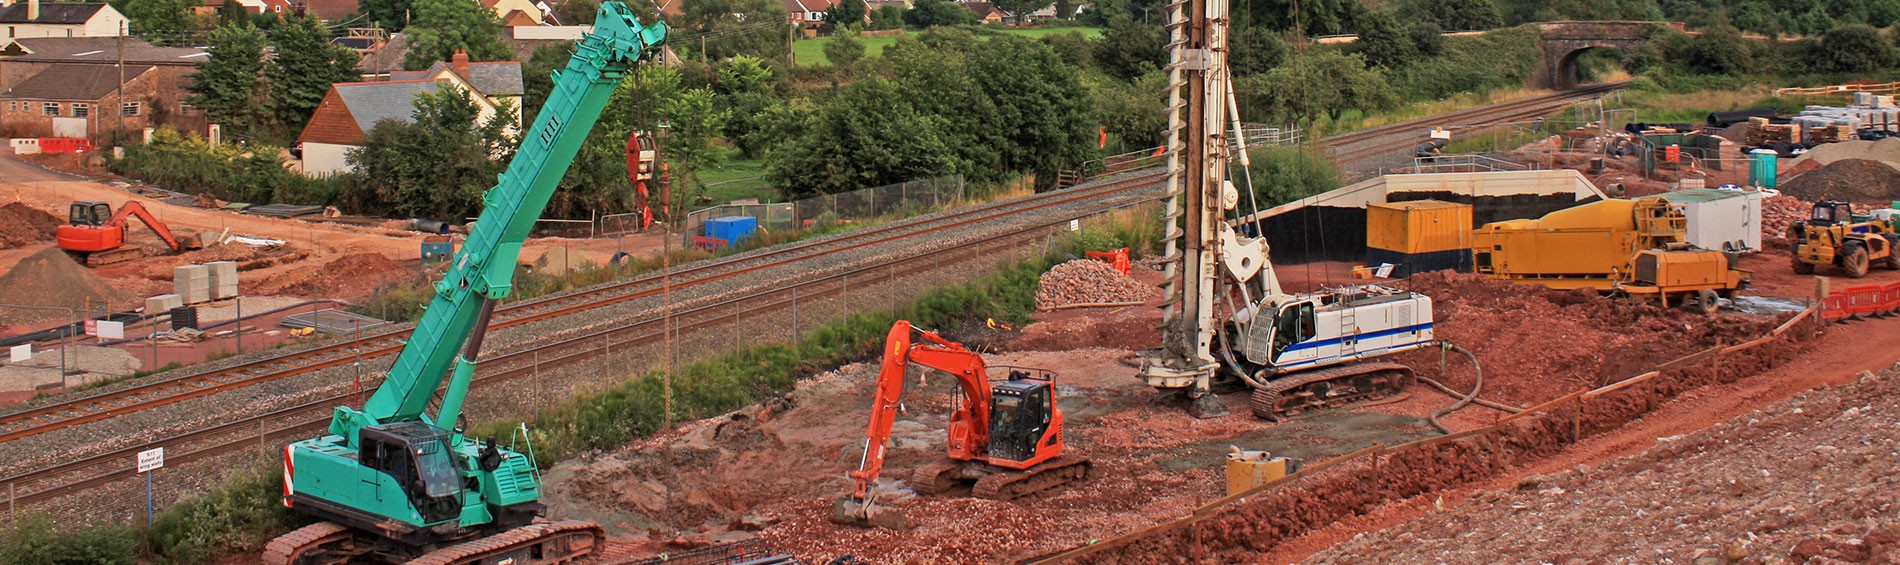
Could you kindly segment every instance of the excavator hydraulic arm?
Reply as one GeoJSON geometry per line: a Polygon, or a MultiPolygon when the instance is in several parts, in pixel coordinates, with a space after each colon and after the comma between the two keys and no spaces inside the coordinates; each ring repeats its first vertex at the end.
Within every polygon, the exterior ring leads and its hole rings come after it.
{"type": "Polygon", "coordinates": [[[180,242],[169,229],[167,225],[154,217],[146,208],[136,201],[127,200],[107,223],[107,227],[121,228],[126,225],[128,216],[134,216],[160,237],[174,253],[180,253],[185,250],[180,242]]]}
{"type": "Polygon", "coordinates": [[[855,482],[854,498],[861,501],[868,499],[882,469],[893,425],[901,406],[905,378],[909,364],[914,363],[955,375],[966,401],[958,405],[951,417],[948,451],[953,460],[971,460],[981,456],[987,446],[990,399],[986,368],[981,356],[930,331],[917,330],[907,320],[894,323],[888,335],[873,401],[863,460],[860,469],[849,473],[855,482]],[[914,332],[930,344],[914,344],[911,338],[914,332]]]}

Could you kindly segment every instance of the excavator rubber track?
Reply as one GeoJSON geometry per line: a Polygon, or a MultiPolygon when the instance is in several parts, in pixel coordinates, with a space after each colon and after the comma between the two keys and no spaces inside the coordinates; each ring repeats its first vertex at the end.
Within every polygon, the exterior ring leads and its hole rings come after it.
{"type": "Polygon", "coordinates": [[[598,524],[576,520],[551,521],[537,520],[531,524],[489,536],[433,551],[407,562],[408,565],[463,565],[497,563],[510,563],[514,565],[538,565],[576,563],[587,559],[600,552],[605,543],[605,532],[598,524]]]}
{"type": "Polygon", "coordinates": [[[1062,455],[1049,460],[1033,468],[1022,471],[1000,471],[977,480],[972,490],[973,495],[980,498],[1002,501],[1009,501],[1048,490],[1085,479],[1091,465],[1088,459],[1066,455],[1062,455]]]}
{"type": "Polygon", "coordinates": [[[1414,377],[1413,371],[1404,365],[1387,362],[1367,362],[1325,368],[1291,375],[1269,382],[1267,387],[1254,389],[1251,399],[1251,410],[1256,417],[1272,421],[1282,420],[1309,410],[1334,408],[1387,397],[1400,393],[1409,386],[1414,377]]]}
{"type": "Polygon", "coordinates": [[[911,486],[913,491],[919,494],[928,495],[940,494],[948,491],[955,486],[956,482],[954,475],[964,466],[960,463],[954,462],[928,464],[917,468],[912,475],[911,486]]]}
{"type": "Polygon", "coordinates": [[[85,262],[88,267],[97,267],[123,263],[145,258],[145,251],[141,248],[128,245],[109,250],[87,253],[85,257],[85,262]]]}
{"type": "Polygon", "coordinates": [[[260,558],[261,562],[267,565],[308,565],[345,563],[358,553],[337,548],[333,545],[351,540],[355,533],[346,526],[330,522],[317,522],[278,537],[269,542],[260,558]]]}

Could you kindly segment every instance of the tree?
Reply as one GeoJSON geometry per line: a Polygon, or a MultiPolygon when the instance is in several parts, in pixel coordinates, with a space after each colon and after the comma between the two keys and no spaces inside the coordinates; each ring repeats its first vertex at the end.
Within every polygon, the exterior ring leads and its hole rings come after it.
{"type": "Polygon", "coordinates": [[[1772,36],[1779,34],[1782,30],[1780,18],[1770,6],[1763,2],[1757,0],[1743,2],[1730,7],[1730,16],[1732,24],[1736,27],[1746,31],[1772,36]]]}
{"type": "Polygon", "coordinates": [[[1503,19],[1497,5],[1491,0],[1429,0],[1426,10],[1430,17],[1445,29],[1462,31],[1471,30],[1486,30],[1502,26],[1503,19]]]}
{"type": "Polygon", "coordinates": [[[1002,119],[990,97],[977,83],[970,66],[969,55],[976,45],[976,38],[967,31],[953,28],[933,28],[914,38],[901,38],[885,51],[884,58],[890,61],[899,89],[919,114],[935,117],[943,125],[937,130],[941,140],[949,147],[951,167],[973,182],[990,182],[1000,180],[1008,171],[1003,162],[1001,151],[1007,141],[998,125],[1002,119]]]}
{"type": "Polygon", "coordinates": [[[262,33],[248,26],[228,26],[215,29],[209,35],[208,57],[198,65],[190,78],[188,103],[204,111],[211,121],[241,130],[247,130],[259,116],[258,108],[264,94],[261,74],[264,66],[263,55],[266,39],[262,33]]]}
{"type": "Polygon", "coordinates": [[[1081,83],[1078,70],[1063,63],[1059,57],[1044,44],[1018,36],[1002,36],[980,44],[970,58],[971,75],[995,105],[999,119],[996,123],[1007,142],[1002,145],[1003,166],[1009,170],[1028,171],[1036,174],[1039,188],[1052,187],[1058,171],[1078,165],[1091,157],[1096,128],[1087,104],[1087,92],[1081,83]]]}
{"type": "Polygon", "coordinates": [[[274,35],[276,54],[264,71],[270,82],[270,106],[278,124],[290,131],[300,130],[335,82],[350,82],[361,75],[357,67],[358,55],[349,48],[331,43],[328,30],[312,16],[296,16],[274,35]]]}
{"type": "Polygon", "coordinates": [[[950,150],[940,137],[940,122],[916,111],[901,91],[891,80],[874,77],[848,84],[819,107],[798,141],[780,145],[768,155],[768,180],[780,188],[787,199],[854,190],[954,172],[949,159],[950,150]]]}
{"type": "MultiPolygon", "coordinates": [[[[1264,209],[1335,189],[1342,184],[1340,171],[1332,158],[1322,152],[1298,147],[1268,147],[1250,151],[1251,163],[1251,181],[1257,205],[1264,209]]],[[[1234,176],[1238,177],[1241,172],[1235,171],[1234,176]]]]}
{"type": "Polygon", "coordinates": [[[783,22],[786,16],[784,9],[776,0],[680,0],[683,14],[679,19],[685,28],[706,34],[710,37],[703,43],[689,40],[674,46],[696,53],[704,46],[708,59],[722,59],[738,55],[748,55],[770,60],[784,60],[787,55],[786,42],[786,29],[778,25],[761,25],[760,22],[783,22]]]}
{"type": "Polygon", "coordinates": [[[1118,18],[1104,31],[1101,39],[1095,46],[1094,59],[1108,72],[1125,79],[1130,79],[1160,68],[1166,63],[1168,55],[1166,48],[1167,34],[1161,26],[1142,24],[1126,18],[1118,18]]]}
{"type": "Polygon", "coordinates": [[[1814,56],[1814,65],[1818,70],[1838,72],[1863,72],[1877,70],[1889,66],[1894,59],[1891,46],[1881,37],[1879,31],[1866,24],[1852,24],[1833,28],[1822,35],[1814,56]]]}
{"type": "MultiPolygon", "coordinates": [[[[682,91],[662,101],[660,113],[667,121],[670,129],[664,150],[674,183],[676,195],[683,196],[683,191],[677,190],[690,184],[702,190],[704,186],[698,175],[699,171],[717,164],[719,155],[712,143],[721,131],[726,114],[715,102],[712,90],[702,88],[682,91]]],[[[679,201],[692,201],[682,197],[679,201]]]]}
{"type": "Polygon", "coordinates": [[[416,95],[412,122],[385,120],[372,127],[363,146],[350,151],[346,157],[362,176],[357,201],[370,202],[395,215],[441,218],[459,218],[479,214],[482,193],[490,188],[505,164],[491,158],[493,141],[485,138],[483,125],[478,125],[479,107],[462,89],[441,88],[416,95]]]}
{"type": "Polygon", "coordinates": [[[905,25],[904,18],[905,8],[895,5],[883,5],[872,11],[870,15],[870,29],[877,30],[900,29],[905,25]]]}
{"type": "Polygon", "coordinates": [[[562,2],[555,7],[555,17],[562,25],[592,25],[597,15],[599,5],[597,0],[567,0],[562,2]]]}
{"type": "Polygon", "coordinates": [[[824,54],[833,66],[841,68],[849,68],[864,56],[866,49],[864,45],[858,38],[856,33],[846,29],[841,29],[829,38],[823,48],[824,54]]]}
{"type": "Polygon", "coordinates": [[[1900,22],[1900,0],[1867,0],[1866,23],[1877,28],[1885,28],[1900,22]]]}
{"type": "Polygon", "coordinates": [[[552,89],[552,73],[566,66],[570,58],[572,45],[558,42],[550,42],[537,47],[523,65],[522,72],[524,87],[523,105],[521,109],[524,124],[532,124],[552,89]]]}
{"type": "Polygon", "coordinates": [[[995,6],[1000,9],[1015,17],[1018,22],[1028,22],[1031,13],[1050,6],[1055,0],[994,0],[995,6]]]}
{"type": "Polygon", "coordinates": [[[1078,32],[1072,32],[1053,33],[1042,37],[1041,41],[1061,57],[1066,64],[1079,68],[1088,68],[1093,62],[1093,43],[1089,38],[1078,32]]]}
{"type": "Polygon", "coordinates": [[[1363,58],[1356,54],[1348,55],[1325,49],[1293,59],[1267,73],[1242,78],[1235,87],[1245,115],[1267,116],[1292,126],[1302,127],[1321,117],[1337,120],[1347,109],[1376,110],[1387,108],[1396,102],[1396,96],[1382,74],[1366,66],[1363,58]]]}
{"type": "Polygon", "coordinates": [[[1714,74],[1732,74],[1744,72],[1747,68],[1751,55],[1749,47],[1737,29],[1727,26],[1719,26],[1702,30],[1701,34],[1689,40],[1688,45],[1681,57],[1682,62],[1690,68],[1700,72],[1714,74]]]}
{"type": "Polygon", "coordinates": [[[456,50],[465,50],[471,61],[489,61],[506,60],[512,53],[500,41],[501,26],[493,11],[472,6],[465,0],[415,0],[414,9],[415,17],[406,32],[410,39],[410,49],[404,61],[405,68],[416,70],[426,68],[435,62],[449,60],[456,50]]]}
{"type": "Polygon", "coordinates": [[[1817,4],[1814,8],[1794,18],[1789,24],[1788,31],[1808,36],[1820,35],[1836,27],[1836,21],[1817,4]]]}
{"type": "Polygon", "coordinates": [[[1435,57],[1443,53],[1445,45],[1442,28],[1433,22],[1427,21],[1419,21],[1405,27],[1409,39],[1418,55],[1422,57],[1435,57]]]}
{"type": "Polygon", "coordinates": [[[1363,14],[1359,23],[1359,32],[1355,47],[1355,51],[1363,55],[1368,63],[1387,68],[1398,68],[1404,66],[1417,56],[1416,47],[1404,28],[1390,12],[1383,10],[1373,10],[1363,14]]]}
{"type": "Polygon", "coordinates": [[[825,27],[835,30],[841,28],[854,28],[863,26],[868,15],[868,8],[863,0],[837,0],[825,14],[825,27]]]}
{"type": "Polygon", "coordinates": [[[376,24],[393,33],[402,31],[408,22],[410,12],[414,6],[414,0],[359,0],[358,11],[366,18],[368,22],[376,24]]]}
{"type": "Polygon", "coordinates": [[[952,26],[973,24],[976,18],[972,12],[949,0],[918,0],[903,15],[904,22],[912,27],[925,28],[937,26],[952,26]]]}
{"type": "Polygon", "coordinates": [[[1253,26],[1245,26],[1237,29],[1230,41],[1232,51],[1229,62],[1231,70],[1237,75],[1251,75],[1265,72],[1280,64],[1287,52],[1287,47],[1278,35],[1261,27],[1253,26]]]}
{"type": "Polygon", "coordinates": [[[156,44],[169,44],[180,36],[172,34],[193,30],[192,21],[191,3],[186,0],[129,0],[118,3],[121,11],[132,23],[132,31],[156,44]]]}
{"type": "Polygon", "coordinates": [[[218,22],[220,26],[244,25],[250,23],[251,15],[242,5],[234,1],[223,2],[216,11],[218,22]]]}
{"type": "Polygon", "coordinates": [[[1167,121],[1164,92],[1167,85],[1166,73],[1155,71],[1141,76],[1131,83],[1107,79],[1098,80],[1090,79],[1090,105],[1095,111],[1095,120],[1111,137],[1110,151],[1121,152],[1155,147],[1163,144],[1167,121]]]}

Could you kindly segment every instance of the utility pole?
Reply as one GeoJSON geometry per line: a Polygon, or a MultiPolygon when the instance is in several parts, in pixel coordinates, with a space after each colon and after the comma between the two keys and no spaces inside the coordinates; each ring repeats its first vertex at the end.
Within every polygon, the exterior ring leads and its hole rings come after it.
{"type": "MultiPolygon", "coordinates": [[[[117,38],[117,56],[118,86],[115,92],[115,97],[121,108],[118,113],[118,134],[122,135],[125,131],[124,114],[124,89],[125,81],[124,39],[129,30],[126,22],[122,20],[120,32],[117,38]]],[[[101,107],[100,111],[107,111],[101,107]]]]}

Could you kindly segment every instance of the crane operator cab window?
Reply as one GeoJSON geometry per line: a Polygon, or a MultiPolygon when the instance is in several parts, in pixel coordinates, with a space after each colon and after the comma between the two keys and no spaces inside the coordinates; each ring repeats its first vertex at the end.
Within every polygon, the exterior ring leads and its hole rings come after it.
{"type": "Polygon", "coordinates": [[[448,448],[447,432],[420,422],[401,422],[395,424],[366,428],[360,431],[359,461],[365,466],[380,471],[398,484],[425,521],[434,523],[459,517],[461,506],[462,480],[448,448]]]}
{"type": "Polygon", "coordinates": [[[81,201],[72,203],[70,210],[69,223],[76,226],[101,226],[110,220],[111,216],[110,206],[104,202],[94,201],[81,201]]]}
{"type": "Polygon", "coordinates": [[[1276,318],[1273,347],[1273,357],[1276,359],[1292,345],[1312,339],[1316,334],[1315,310],[1312,302],[1303,302],[1283,307],[1276,318]]]}
{"type": "Polygon", "coordinates": [[[996,383],[993,387],[990,417],[990,456],[1013,461],[1025,461],[1035,456],[1038,442],[1051,423],[1052,388],[1046,380],[1015,380],[996,383]]]}

